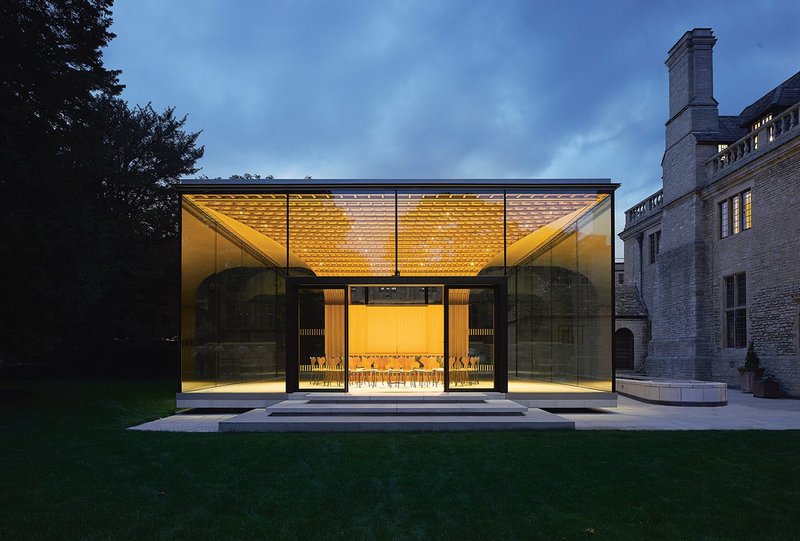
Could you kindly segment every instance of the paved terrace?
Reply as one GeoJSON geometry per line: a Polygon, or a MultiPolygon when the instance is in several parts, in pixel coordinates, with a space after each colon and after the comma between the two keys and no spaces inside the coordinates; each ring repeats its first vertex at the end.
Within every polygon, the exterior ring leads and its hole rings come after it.
{"type": "MultiPolygon", "coordinates": [[[[574,422],[576,430],[800,430],[800,400],[790,399],[762,399],[731,389],[728,393],[728,405],[717,407],[684,407],[647,404],[620,395],[617,408],[572,411],[568,410],[552,410],[555,414],[574,422]]],[[[240,413],[207,413],[192,410],[137,426],[131,430],[183,432],[218,432],[218,422],[233,417],[240,413]]]]}

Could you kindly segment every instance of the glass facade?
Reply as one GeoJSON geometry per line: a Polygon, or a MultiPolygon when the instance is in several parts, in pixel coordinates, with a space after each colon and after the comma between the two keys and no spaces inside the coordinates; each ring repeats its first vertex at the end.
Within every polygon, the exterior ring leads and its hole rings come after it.
{"type": "Polygon", "coordinates": [[[183,392],[220,386],[256,382],[274,382],[277,388],[285,385],[286,358],[285,281],[286,272],[285,253],[282,259],[278,250],[273,259],[267,256],[269,246],[257,241],[258,247],[247,239],[252,233],[231,225],[225,217],[196,205],[184,197],[182,212],[181,385],[183,392]]]}
{"type": "MultiPolygon", "coordinates": [[[[610,197],[598,196],[598,202],[574,216],[571,222],[551,229],[534,252],[509,262],[507,270],[508,281],[509,391],[528,389],[526,383],[531,380],[558,383],[611,391],[611,360],[613,307],[612,276],[612,217],[610,197]]],[[[508,220],[517,220],[518,211],[510,204],[508,220]]],[[[528,198],[527,194],[519,194],[521,199],[528,198]]],[[[526,219],[519,216],[520,224],[526,219]]]]}
{"type": "Polygon", "coordinates": [[[390,369],[404,374],[387,374],[405,386],[443,385],[446,370],[451,389],[494,389],[498,380],[508,381],[508,392],[530,392],[539,383],[612,390],[613,251],[612,188],[482,189],[435,187],[409,190],[385,180],[386,186],[340,189],[271,190],[266,182],[251,193],[192,190],[182,195],[182,391],[211,390],[286,392],[287,370],[298,376],[289,378],[290,388],[341,390],[361,384],[367,376],[376,388],[390,369]],[[503,282],[506,294],[464,279],[483,277],[503,282]],[[392,291],[398,276],[418,283],[392,291]],[[287,321],[287,303],[293,302],[297,321],[287,321]],[[286,300],[297,279],[305,284],[286,300]],[[458,278],[459,285],[448,285],[448,278],[458,278]]]}

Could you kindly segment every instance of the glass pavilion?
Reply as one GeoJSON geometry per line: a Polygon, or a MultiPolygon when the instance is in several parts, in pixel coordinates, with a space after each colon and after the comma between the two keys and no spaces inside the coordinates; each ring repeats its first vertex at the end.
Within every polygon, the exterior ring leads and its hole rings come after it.
{"type": "Polygon", "coordinates": [[[397,392],[488,391],[529,393],[560,386],[601,391],[613,391],[612,349],[613,323],[613,195],[617,184],[602,180],[187,180],[180,183],[182,209],[182,281],[181,392],[274,393],[301,391],[397,392]]]}

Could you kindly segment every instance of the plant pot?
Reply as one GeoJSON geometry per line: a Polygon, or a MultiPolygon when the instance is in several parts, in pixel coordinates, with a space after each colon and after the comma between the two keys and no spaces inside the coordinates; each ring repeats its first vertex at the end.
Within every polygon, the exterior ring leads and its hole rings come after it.
{"type": "Polygon", "coordinates": [[[753,393],[755,397],[764,398],[780,398],[782,394],[780,382],[776,380],[762,380],[754,382],[753,393]]]}
{"type": "Polygon", "coordinates": [[[761,380],[762,377],[765,370],[763,367],[753,369],[741,367],[739,368],[740,378],[740,385],[742,393],[753,393],[755,382],[761,380]]]}

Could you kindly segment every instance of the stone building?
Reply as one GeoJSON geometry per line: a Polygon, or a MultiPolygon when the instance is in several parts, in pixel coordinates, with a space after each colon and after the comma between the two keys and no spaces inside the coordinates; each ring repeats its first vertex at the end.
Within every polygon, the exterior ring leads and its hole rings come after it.
{"type": "MultiPolygon", "coordinates": [[[[635,368],[650,375],[722,381],[738,388],[738,367],[743,365],[747,345],[752,340],[767,372],[779,378],[786,394],[800,396],[800,187],[800,71],[745,108],[739,115],[721,116],[713,92],[712,51],[716,40],[711,29],[699,28],[685,33],[668,52],[669,106],[662,170],[663,188],[627,211],[623,233],[625,264],[624,284],[619,291],[636,296],[645,305],[651,327],[647,353],[635,368]]],[[[636,341],[634,347],[644,352],[644,343],[636,341]]]]}

